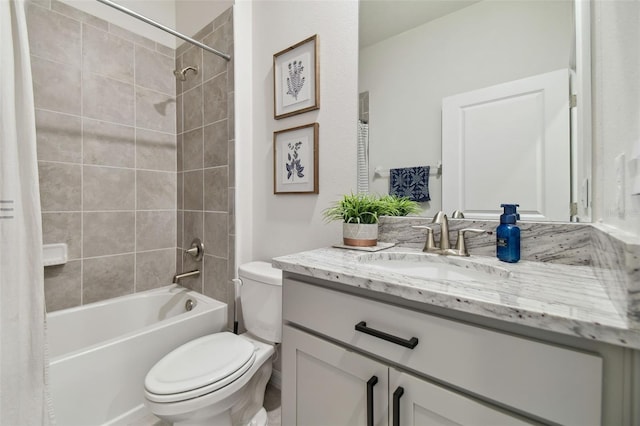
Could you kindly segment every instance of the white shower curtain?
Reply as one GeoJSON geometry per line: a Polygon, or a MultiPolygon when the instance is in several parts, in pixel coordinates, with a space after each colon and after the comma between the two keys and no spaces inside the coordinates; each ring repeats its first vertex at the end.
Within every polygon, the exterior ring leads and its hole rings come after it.
{"type": "Polygon", "coordinates": [[[42,230],[36,150],[35,117],[24,0],[0,0],[0,425],[48,425],[52,419],[52,412],[46,384],[48,367],[46,352],[42,249],[42,230]]]}
{"type": "Polygon", "coordinates": [[[369,193],[369,132],[368,123],[358,119],[357,146],[357,193],[369,193]]]}

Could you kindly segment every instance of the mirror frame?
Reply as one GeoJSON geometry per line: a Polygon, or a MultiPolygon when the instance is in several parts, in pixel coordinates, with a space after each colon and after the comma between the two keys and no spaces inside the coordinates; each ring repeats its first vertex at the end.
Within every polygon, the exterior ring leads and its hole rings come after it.
{"type": "Polygon", "coordinates": [[[578,169],[571,175],[576,178],[572,185],[572,216],[576,222],[592,222],[592,172],[593,168],[592,159],[593,144],[592,131],[592,91],[591,28],[591,0],[574,0],[574,5],[576,60],[576,87],[572,89],[572,93],[578,93],[575,104],[576,108],[572,110],[572,119],[576,118],[576,125],[572,125],[576,136],[572,144],[572,166],[578,169]]]}

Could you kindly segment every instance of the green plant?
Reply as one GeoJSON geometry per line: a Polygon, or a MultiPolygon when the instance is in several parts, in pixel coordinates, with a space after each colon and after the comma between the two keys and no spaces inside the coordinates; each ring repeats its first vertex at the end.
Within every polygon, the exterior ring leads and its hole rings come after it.
{"type": "Polygon", "coordinates": [[[348,194],[323,211],[324,218],[328,221],[341,221],[345,223],[372,224],[378,223],[379,217],[384,215],[389,216],[402,216],[419,211],[417,203],[406,198],[387,195],[382,197],[374,195],[364,194],[348,194]]]}
{"type": "Polygon", "coordinates": [[[397,214],[386,214],[392,216],[405,216],[416,213],[420,212],[420,208],[417,202],[411,200],[407,197],[398,197],[394,195],[388,195],[381,197],[381,201],[389,204],[391,209],[397,210],[397,214]]]}

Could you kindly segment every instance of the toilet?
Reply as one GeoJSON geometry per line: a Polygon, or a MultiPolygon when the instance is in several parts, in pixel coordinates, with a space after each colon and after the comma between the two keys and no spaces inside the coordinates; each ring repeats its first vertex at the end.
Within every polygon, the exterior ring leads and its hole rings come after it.
{"type": "Polygon", "coordinates": [[[281,342],[282,313],[282,284],[281,271],[264,262],[250,262],[239,267],[239,276],[242,283],[240,293],[243,316],[247,332],[241,335],[225,332],[216,333],[193,340],[177,348],[165,356],[153,366],[146,376],[144,385],[145,405],[154,415],[177,426],[188,425],[229,426],[247,425],[262,426],[267,424],[267,416],[263,404],[265,389],[272,372],[272,359],[275,343],[281,342]]]}

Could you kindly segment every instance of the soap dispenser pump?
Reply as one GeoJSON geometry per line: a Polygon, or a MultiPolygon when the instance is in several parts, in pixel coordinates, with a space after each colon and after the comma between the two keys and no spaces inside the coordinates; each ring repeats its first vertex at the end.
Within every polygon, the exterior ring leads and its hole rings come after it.
{"type": "Polygon", "coordinates": [[[496,234],[496,251],[498,259],[505,262],[514,263],[520,261],[520,228],[516,225],[516,221],[521,217],[517,211],[518,204],[500,204],[503,209],[503,213],[500,217],[500,224],[497,229],[496,234]]]}

